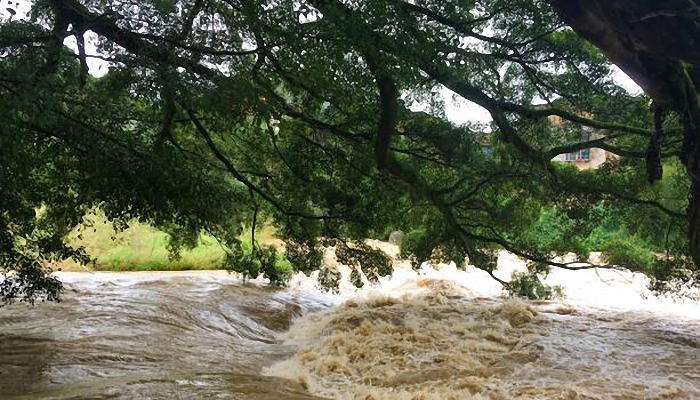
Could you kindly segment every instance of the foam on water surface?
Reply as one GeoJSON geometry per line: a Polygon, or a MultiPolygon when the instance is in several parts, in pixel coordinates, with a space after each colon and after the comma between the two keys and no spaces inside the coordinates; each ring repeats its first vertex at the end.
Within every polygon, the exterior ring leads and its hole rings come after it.
{"type": "MultiPolygon", "coordinates": [[[[469,266],[464,272],[451,265],[428,266],[414,271],[407,262],[395,261],[395,274],[357,290],[349,281],[350,268],[335,265],[344,277],[338,294],[323,293],[316,285],[316,276],[295,275],[286,290],[268,288],[264,278],[246,281],[222,271],[107,273],[59,273],[68,288],[62,303],[30,307],[18,304],[4,308],[0,316],[0,370],[14,371],[0,376],[0,399],[137,398],[287,398],[312,399],[315,394],[329,399],[354,400],[510,399],[623,400],[700,399],[700,306],[696,300],[654,297],[647,288],[648,278],[628,271],[601,270],[569,271],[553,269],[544,282],[562,286],[567,297],[558,301],[532,302],[505,299],[501,286],[485,272],[469,266]]],[[[502,252],[496,276],[507,281],[513,272],[525,269],[523,261],[502,252]]],[[[397,246],[369,241],[394,256],[397,246]]],[[[326,261],[334,266],[333,251],[328,251],[326,261]]]]}
{"type": "MultiPolygon", "coordinates": [[[[381,279],[379,284],[356,289],[347,281],[350,269],[337,266],[344,277],[333,308],[302,317],[279,339],[298,349],[294,356],[264,369],[264,374],[288,379],[301,383],[313,394],[340,400],[525,399],[630,399],[700,399],[700,305],[697,301],[655,297],[647,288],[648,279],[640,274],[616,270],[554,271],[545,279],[545,283],[563,286],[566,297],[560,301],[532,302],[504,299],[501,286],[484,272],[472,267],[462,272],[453,265],[427,266],[414,272],[408,264],[398,262],[393,277],[381,279]]],[[[524,269],[524,263],[505,253],[500,256],[497,276],[507,280],[512,272],[524,269]]],[[[317,293],[313,279],[297,275],[292,282],[292,290],[317,293]]],[[[385,249],[393,250],[389,244],[379,244],[385,249]]]]}

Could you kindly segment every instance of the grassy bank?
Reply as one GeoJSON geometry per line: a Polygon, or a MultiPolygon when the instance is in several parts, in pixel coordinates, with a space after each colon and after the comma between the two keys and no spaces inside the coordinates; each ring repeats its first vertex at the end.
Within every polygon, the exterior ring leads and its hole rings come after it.
{"type": "MultiPolygon", "coordinates": [[[[93,260],[91,265],[83,266],[68,259],[57,266],[63,270],[72,271],[163,271],[221,269],[224,255],[224,251],[215,238],[204,234],[200,236],[198,246],[190,250],[182,250],[180,259],[171,261],[167,247],[169,235],[150,226],[135,222],[127,229],[117,233],[113,225],[98,213],[87,217],[87,223],[82,228],[71,233],[68,240],[71,245],[84,247],[93,260]]],[[[256,238],[267,244],[273,244],[279,241],[274,238],[274,229],[270,226],[266,226],[256,233],[256,238]]]]}

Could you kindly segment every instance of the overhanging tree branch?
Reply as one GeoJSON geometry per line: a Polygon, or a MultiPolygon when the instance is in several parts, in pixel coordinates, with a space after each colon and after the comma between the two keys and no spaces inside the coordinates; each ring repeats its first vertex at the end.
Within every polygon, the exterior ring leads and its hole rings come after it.
{"type": "Polygon", "coordinates": [[[198,132],[205,141],[207,146],[217,159],[225,166],[227,171],[235,178],[253,192],[257,194],[285,215],[307,219],[318,220],[341,219],[345,219],[345,217],[324,215],[315,215],[299,212],[289,210],[275,199],[255,185],[241,173],[237,169],[233,164],[218,148],[208,131],[201,122],[193,109],[184,104],[181,104],[187,113],[198,132]]]}

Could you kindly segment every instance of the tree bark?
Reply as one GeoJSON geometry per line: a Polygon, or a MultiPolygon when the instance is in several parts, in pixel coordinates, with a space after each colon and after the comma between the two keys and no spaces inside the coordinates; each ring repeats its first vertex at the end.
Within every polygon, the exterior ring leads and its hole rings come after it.
{"type": "MultiPolygon", "coordinates": [[[[693,181],[691,185],[691,192],[690,203],[688,211],[689,215],[689,243],[691,256],[696,266],[700,266],[700,182],[696,177],[693,181]]],[[[700,163],[696,163],[694,170],[689,172],[697,177],[700,176],[700,163]]],[[[696,157],[700,159],[700,151],[697,151],[696,157]]]]}

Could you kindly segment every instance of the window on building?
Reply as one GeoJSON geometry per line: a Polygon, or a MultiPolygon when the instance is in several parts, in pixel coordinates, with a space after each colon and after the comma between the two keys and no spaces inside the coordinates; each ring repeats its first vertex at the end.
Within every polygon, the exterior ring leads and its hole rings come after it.
{"type": "Polygon", "coordinates": [[[586,149],[582,150],[566,154],[565,159],[567,161],[572,161],[570,162],[579,161],[586,161],[584,162],[590,161],[590,149],[586,149]]]}
{"type": "Polygon", "coordinates": [[[584,161],[589,161],[590,159],[590,149],[584,149],[579,152],[580,154],[580,159],[584,161]]]}

